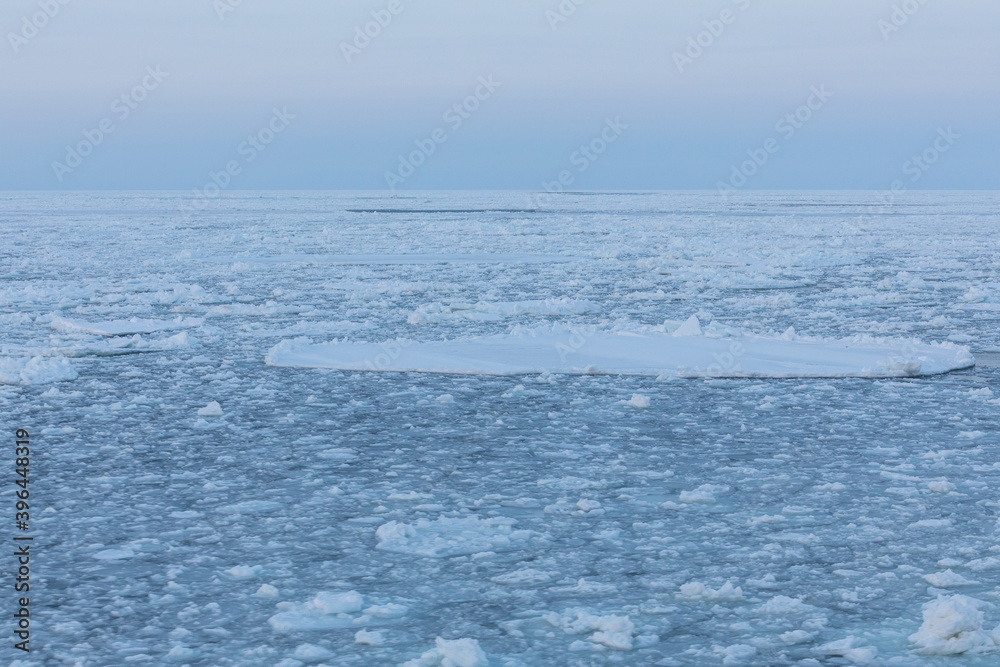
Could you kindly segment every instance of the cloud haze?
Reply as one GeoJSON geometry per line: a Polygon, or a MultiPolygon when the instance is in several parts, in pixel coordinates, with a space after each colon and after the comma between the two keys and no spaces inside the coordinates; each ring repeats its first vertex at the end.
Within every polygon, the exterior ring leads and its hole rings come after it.
{"type": "Polygon", "coordinates": [[[0,189],[196,189],[236,161],[231,188],[380,189],[408,161],[400,188],[538,188],[570,170],[573,189],[715,189],[774,138],[778,145],[746,180],[746,188],[886,188],[898,178],[914,188],[999,188],[1000,46],[1000,4],[986,0],[812,0],[715,0],[704,2],[565,0],[385,0],[334,3],[317,0],[150,0],[12,0],[4,4],[0,81],[3,90],[0,189]],[[933,148],[941,130],[959,137],[914,181],[905,164],[933,148]],[[792,137],[778,124],[808,103],[813,88],[828,89],[830,98],[795,122],[792,137]],[[603,128],[616,118],[628,128],[596,154],[603,128]],[[290,116],[281,132],[264,141],[276,110],[290,116]],[[254,137],[261,144],[252,161],[240,148],[254,137]],[[492,77],[498,87],[484,98],[480,77],[492,77]]]}

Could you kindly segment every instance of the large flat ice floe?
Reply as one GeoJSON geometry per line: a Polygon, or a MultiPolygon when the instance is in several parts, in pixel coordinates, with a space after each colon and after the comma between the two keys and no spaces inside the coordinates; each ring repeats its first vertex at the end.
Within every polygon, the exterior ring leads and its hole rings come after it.
{"type": "Polygon", "coordinates": [[[775,337],[741,335],[717,337],[704,336],[691,320],[670,334],[658,331],[640,333],[618,332],[573,332],[559,326],[516,331],[511,334],[451,341],[417,342],[399,340],[382,343],[357,343],[339,342],[316,344],[306,340],[285,340],[269,350],[265,363],[274,366],[321,368],[356,371],[382,371],[501,375],[549,373],[562,374],[598,374],[676,377],[780,378],[909,377],[933,375],[973,366],[975,361],[968,348],[949,343],[931,344],[863,338],[844,340],[801,340],[791,334],[775,337]]]}

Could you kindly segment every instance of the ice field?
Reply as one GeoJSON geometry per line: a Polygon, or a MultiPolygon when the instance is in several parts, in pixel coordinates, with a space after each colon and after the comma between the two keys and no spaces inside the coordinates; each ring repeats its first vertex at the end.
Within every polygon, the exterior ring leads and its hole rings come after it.
{"type": "Polygon", "coordinates": [[[15,428],[28,429],[32,440],[32,652],[11,665],[405,665],[418,666],[819,665],[988,666],[1000,661],[1000,193],[908,193],[888,205],[871,193],[736,193],[725,199],[714,193],[573,193],[540,199],[525,193],[235,193],[194,212],[183,193],[0,195],[0,419],[10,446],[15,428]]]}

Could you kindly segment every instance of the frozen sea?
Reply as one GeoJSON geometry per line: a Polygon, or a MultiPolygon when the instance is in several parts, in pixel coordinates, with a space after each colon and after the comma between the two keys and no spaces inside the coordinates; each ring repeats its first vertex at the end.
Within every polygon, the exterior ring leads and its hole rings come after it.
{"type": "Polygon", "coordinates": [[[986,666],[1000,663],[1000,288],[1000,193],[907,193],[888,205],[872,193],[806,193],[571,193],[543,199],[524,193],[235,193],[193,212],[182,193],[4,194],[0,199],[0,413],[10,452],[15,428],[28,429],[32,443],[32,653],[3,652],[13,665],[482,665],[841,665],[986,666]],[[266,364],[268,353],[281,343],[478,340],[519,330],[673,331],[694,316],[705,334],[951,343],[969,348],[977,366],[931,376],[766,379],[560,373],[480,375],[349,371],[266,364]]]}

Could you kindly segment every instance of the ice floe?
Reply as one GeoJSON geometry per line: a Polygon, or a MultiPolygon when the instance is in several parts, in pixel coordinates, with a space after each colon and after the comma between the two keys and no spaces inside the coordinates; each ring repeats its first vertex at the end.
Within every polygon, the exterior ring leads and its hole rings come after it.
{"type": "Polygon", "coordinates": [[[1000,626],[987,633],[983,628],[985,615],[983,609],[993,606],[988,603],[965,595],[954,595],[947,597],[940,597],[923,605],[923,622],[918,631],[909,637],[910,642],[916,646],[916,652],[927,655],[955,655],[965,653],[979,653],[996,651],[1000,646],[1000,626]]]}
{"type": "Polygon", "coordinates": [[[377,548],[381,550],[433,558],[473,554],[481,552],[517,549],[533,536],[532,531],[512,529],[515,520],[507,518],[492,518],[482,519],[476,516],[456,518],[441,517],[434,521],[420,519],[411,524],[392,521],[382,525],[376,530],[377,548]]]}
{"type": "Polygon", "coordinates": [[[351,628],[363,629],[367,625],[374,625],[387,623],[404,616],[408,610],[405,606],[393,604],[372,606],[364,610],[364,597],[356,591],[340,592],[323,592],[318,593],[310,600],[302,604],[286,602],[278,603],[279,612],[268,619],[268,623],[276,631],[285,633],[309,631],[318,631],[351,628]]]}
{"type": "Polygon", "coordinates": [[[187,331],[182,332],[163,338],[153,339],[145,338],[139,334],[85,340],[60,338],[52,341],[47,345],[2,346],[2,354],[30,356],[79,358],[80,357],[106,357],[140,353],[184,350],[195,347],[199,344],[187,331]]]}
{"type": "Polygon", "coordinates": [[[302,339],[282,341],[270,349],[264,361],[273,366],[323,368],[356,371],[394,371],[463,374],[511,375],[544,373],[642,375],[668,377],[788,378],[855,377],[912,377],[938,374],[975,365],[968,349],[951,343],[931,344],[871,339],[833,340],[793,340],[745,335],[736,339],[644,332],[571,331],[558,325],[549,328],[517,329],[510,334],[450,341],[420,342],[401,340],[379,343],[334,342],[319,345],[302,339]]]}
{"type": "Polygon", "coordinates": [[[746,664],[754,658],[758,653],[758,649],[748,644],[737,644],[726,647],[715,647],[714,651],[722,657],[722,664],[726,666],[746,664]]]}
{"type": "Polygon", "coordinates": [[[204,417],[220,417],[224,414],[220,404],[216,401],[211,401],[205,406],[197,410],[197,415],[204,417]]]}
{"type": "Polygon", "coordinates": [[[40,356],[20,358],[0,357],[0,385],[36,385],[75,380],[78,376],[78,372],[65,356],[44,357],[40,356]]]}
{"type": "Polygon", "coordinates": [[[940,572],[924,575],[923,578],[927,583],[936,588],[946,589],[974,585],[978,582],[966,578],[950,569],[946,569],[944,572],[940,572]]]}
{"type": "Polygon", "coordinates": [[[384,643],[384,637],[381,632],[375,631],[360,630],[355,633],[355,643],[362,645],[375,646],[379,646],[384,643]]]}
{"type": "Polygon", "coordinates": [[[51,327],[60,331],[85,333],[104,336],[123,336],[184,329],[201,326],[203,319],[179,317],[173,320],[163,320],[143,319],[135,317],[125,320],[116,320],[97,322],[88,322],[53,316],[50,323],[51,327]]]}
{"type": "Polygon", "coordinates": [[[626,616],[608,615],[598,616],[586,610],[578,609],[571,609],[561,613],[549,613],[541,616],[546,622],[568,634],[575,635],[586,635],[587,640],[595,644],[622,651],[628,651],[633,649],[636,632],[634,623],[626,616]]]}
{"type": "Polygon", "coordinates": [[[650,401],[649,397],[641,394],[633,394],[632,397],[624,403],[632,408],[644,409],[650,407],[650,401]]]}
{"type": "Polygon", "coordinates": [[[845,659],[848,663],[859,665],[871,665],[878,653],[877,647],[869,646],[858,646],[862,641],[852,635],[843,639],[821,645],[814,650],[816,654],[827,657],[837,657],[845,659]]]}
{"type": "Polygon", "coordinates": [[[489,660],[476,639],[467,638],[448,640],[438,637],[435,642],[435,647],[421,655],[421,657],[404,663],[403,667],[489,667],[489,660]]]}
{"type": "Polygon", "coordinates": [[[680,591],[676,596],[677,600],[698,601],[734,601],[743,599],[743,592],[741,588],[733,585],[732,582],[727,582],[715,590],[707,587],[703,584],[699,582],[690,582],[680,586],[680,591]]]}

